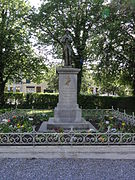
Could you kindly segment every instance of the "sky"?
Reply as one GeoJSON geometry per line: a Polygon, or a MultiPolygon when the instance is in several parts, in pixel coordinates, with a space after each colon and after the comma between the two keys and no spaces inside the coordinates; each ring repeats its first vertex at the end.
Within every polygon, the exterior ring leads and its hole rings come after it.
{"type": "Polygon", "coordinates": [[[29,1],[31,5],[36,7],[36,8],[40,6],[41,2],[41,0],[29,0],[29,1]]]}
{"type": "MultiPolygon", "coordinates": [[[[28,0],[33,7],[34,5],[36,9],[37,8],[40,6],[42,0],[28,0]]],[[[111,0],[105,0],[105,3],[110,3],[111,0]]]]}

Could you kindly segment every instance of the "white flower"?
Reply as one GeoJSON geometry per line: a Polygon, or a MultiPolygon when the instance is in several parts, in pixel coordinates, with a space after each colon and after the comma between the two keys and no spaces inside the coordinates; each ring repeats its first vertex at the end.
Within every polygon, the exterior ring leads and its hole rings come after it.
{"type": "Polygon", "coordinates": [[[89,129],[88,132],[97,132],[93,129],[89,129]]]}
{"type": "Polygon", "coordinates": [[[106,124],[109,124],[109,121],[106,121],[106,124]]]}
{"type": "Polygon", "coordinates": [[[8,121],[8,119],[3,119],[0,123],[1,124],[6,124],[8,121]]]}
{"type": "Polygon", "coordinates": [[[117,131],[116,128],[112,128],[111,131],[112,132],[116,132],[117,131]]]}
{"type": "Polygon", "coordinates": [[[30,121],[33,121],[33,118],[29,118],[30,121]]]}
{"type": "Polygon", "coordinates": [[[8,119],[3,119],[2,122],[8,122],[8,119]]]}

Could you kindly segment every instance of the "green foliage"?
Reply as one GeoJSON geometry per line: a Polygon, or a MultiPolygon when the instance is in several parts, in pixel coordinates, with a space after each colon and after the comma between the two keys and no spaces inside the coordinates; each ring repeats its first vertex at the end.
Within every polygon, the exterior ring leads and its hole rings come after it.
{"type": "MultiPolygon", "coordinates": [[[[78,102],[79,106],[83,109],[94,109],[97,107],[103,109],[113,108],[112,107],[112,105],[115,109],[119,108],[122,112],[124,109],[128,112],[135,112],[135,105],[134,107],[135,101],[135,96],[123,97],[99,96],[87,95],[79,95],[78,98],[78,102]]],[[[27,94],[18,96],[18,93],[10,93],[8,94],[7,92],[7,96],[9,97],[9,100],[11,95],[13,103],[15,100],[15,98],[17,102],[21,102],[18,105],[19,108],[23,108],[25,109],[29,108],[31,109],[32,107],[36,109],[53,109],[57,106],[58,100],[58,94],[51,94],[47,93],[43,94],[35,93],[27,94]],[[15,97],[16,95],[17,94],[17,97],[15,97]]],[[[12,108],[12,105],[11,106],[12,108]]]]}
{"type": "Polygon", "coordinates": [[[118,1],[112,0],[110,4],[103,4],[103,0],[80,1],[72,0],[67,1],[55,0],[50,0],[46,1],[44,0],[37,14],[35,13],[32,18],[32,24],[34,31],[39,40],[42,45],[48,46],[48,44],[53,46],[53,53],[57,55],[58,58],[62,58],[62,45],[60,40],[64,33],[64,29],[69,29],[73,40],[72,47],[73,57],[72,57],[74,66],[81,69],[78,79],[78,92],[82,91],[87,93],[87,89],[86,85],[87,83],[82,75],[83,67],[83,63],[90,61],[97,61],[96,73],[96,77],[100,82],[101,89],[121,95],[125,94],[124,90],[127,85],[131,86],[133,90],[133,94],[135,94],[135,76],[134,43],[134,18],[135,20],[134,11],[135,7],[134,0],[128,0],[118,1]],[[80,86],[82,83],[82,87],[80,86]]]}
{"type": "Polygon", "coordinates": [[[95,30],[94,25],[101,17],[100,10],[101,12],[103,0],[80,1],[72,0],[65,1],[57,0],[50,0],[46,1],[44,0],[40,8],[39,7],[39,12],[34,14],[32,20],[33,30],[37,37],[38,37],[39,43],[40,43],[45,46],[52,45],[53,49],[53,53],[57,54],[58,58],[62,58],[62,46],[61,39],[64,34],[66,29],[70,30],[70,36],[71,34],[73,40],[72,47],[72,52],[73,56],[72,58],[74,66],[81,69],[78,79],[78,92],[80,92],[81,79],[82,73],[83,62],[86,62],[88,57],[87,47],[89,39],[90,39],[92,31],[94,31],[95,30]]]}
{"type": "Polygon", "coordinates": [[[32,127],[33,123],[34,122],[30,121],[28,116],[23,117],[19,117],[13,116],[12,118],[4,121],[0,124],[0,132],[2,133],[17,132],[30,132],[32,131],[32,127]]]}
{"type": "Polygon", "coordinates": [[[27,114],[24,116],[13,116],[12,118],[8,119],[4,119],[0,125],[0,131],[1,133],[18,132],[22,133],[25,132],[32,132],[33,128],[31,127],[34,126],[36,127],[36,131],[38,130],[40,126],[43,121],[47,121],[48,120],[48,116],[45,114],[39,113],[41,114],[37,114],[27,115],[27,114]]]}
{"type": "Polygon", "coordinates": [[[3,77],[3,81],[7,81],[8,79],[12,79],[20,69],[21,65],[23,69],[23,64],[27,66],[27,64],[26,57],[30,55],[30,43],[29,41],[30,35],[27,30],[29,29],[28,24],[30,24],[25,22],[28,21],[28,13],[31,9],[26,3],[20,0],[10,1],[5,0],[1,2],[0,7],[0,35],[1,42],[0,51],[0,60],[1,58],[0,64],[1,66],[0,77],[3,77]]]}
{"type": "Polygon", "coordinates": [[[5,113],[6,112],[10,111],[10,109],[5,108],[1,108],[3,109],[0,109],[0,115],[5,113]]]}
{"type": "Polygon", "coordinates": [[[34,107],[32,108],[43,109],[54,109],[56,107],[58,100],[58,95],[56,94],[52,94],[46,93],[44,94],[40,93],[42,94],[36,93],[28,93],[30,94],[26,94],[24,97],[24,100],[22,104],[18,105],[18,107],[23,108],[30,108],[34,107]]]}
{"type": "Polygon", "coordinates": [[[1,39],[0,48],[0,105],[1,107],[4,103],[4,91],[5,85],[9,80],[13,81],[13,79],[21,80],[21,78],[27,77],[31,79],[35,79],[39,73],[42,74],[45,69],[45,64],[44,66],[42,57],[37,57],[32,49],[31,43],[30,40],[31,36],[30,27],[30,16],[32,12],[32,10],[27,1],[21,0],[2,0],[0,4],[0,41],[1,39]]]}
{"type": "Polygon", "coordinates": [[[106,116],[102,119],[99,119],[101,118],[94,120],[94,124],[95,126],[99,131],[99,132],[103,133],[108,132],[115,132],[115,133],[119,132],[124,133],[135,133],[135,126],[131,125],[133,124],[127,123],[125,121],[121,121],[115,117],[111,116],[106,116]]]}
{"type": "Polygon", "coordinates": [[[90,56],[93,60],[97,59],[98,64],[97,67],[98,73],[98,77],[101,81],[101,85],[108,86],[110,88],[114,88],[118,86],[118,82],[117,79],[119,79],[119,86],[124,85],[131,85],[133,93],[134,96],[135,94],[135,64],[134,47],[135,45],[134,40],[134,36],[135,15],[134,13],[135,9],[135,5],[132,0],[126,1],[127,0],[119,1],[112,0],[110,4],[104,6],[102,14],[103,14],[103,17],[100,22],[100,25],[98,21],[97,24],[98,28],[95,29],[95,35],[93,34],[90,41],[89,45],[90,56]]]}
{"type": "Polygon", "coordinates": [[[55,90],[55,92],[58,92],[58,74],[56,74],[56,67],[54,66],[50,66],[52,67],[48,67],[48,71],[46,75],[45,76],[44,80],[47,82],[47,86],[49,90],[55,90]]]}
{"type": "Polygon", "coordinates": [[[19,92],[14,93],[10,92],[12,93],[5,93],[4,99],[5,97],[5,102],[7,102],[8,100],[9,104],[12,104],[13,101],[15,104],[22,104],[24,99],[24,94],[23,93],[19,93],[19,92]]]}
{"type": "Polygon", "coordinates": [[[53,109],[57,106],[58,98],[58,94],[52,93],[51,94],[47,93],[29,93],[25,94],[21,93],[5,93],[6,107],[15,107],[17,105],[18,108],[30,109],[34,108],[39,109],[53,109]]]}
{"type": "Polygon", "coordinates": [[[111,74],[111,72],[106,68],[99,68],[99,66],[95,67],[97,68],[93,68],[93,80],[94,80],[97,87],[100,87],[100,93],[102,94],[106,93],[116,95],[122,96],[129,95],[127,96],[132,95],[132,91],[130,86],[126,83],[125,84],[122,80],[123,76],[123,74],[111,74]]]}
{"type": "Polygon", "coordinates": [[[125,108],[125,110],[130,113],[132,112],[135,112],[135,105],[134,107],[135,101],[135,96],[131,97],[117,97],[99,96],[83,95],[79,95],[78,100],[78,102],[81,108],[84,109],[95,109],[97,107],[103,109],[113,108],[112,107],[112,105],[115,109],[119,108],[122,112],[125,108]]]}
{"type": "Polygon", "coordinates": [[[95,84],[95,83],[93,79],[93,75],[90,71],[90,70],[83,67],[83,72],[81,86],[81,94],[92,94],[92,92],[90,88],[91,86],[92,88],[95,84]]]}

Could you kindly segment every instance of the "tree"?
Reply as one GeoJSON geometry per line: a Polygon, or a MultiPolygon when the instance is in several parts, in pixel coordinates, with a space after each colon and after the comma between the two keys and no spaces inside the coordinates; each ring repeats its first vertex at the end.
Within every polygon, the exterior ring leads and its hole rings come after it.
{"type": "Polygon", "coordinates": [[[52,67],[48,67],[48,71],[45,76],[44,80],[47,82],[47,86],[49,90],[55,90],[53,91],[58,92],[58,75],[56,73],[56,67],[54,66],[50,66],[52,67]]]}
{"type": "Polygon", "coordinates": [[[100,87],[100,93],[104,94],[105,93],[113,95],[117,95],[121,96],[125,95],[129,95],[130,91],[129,93],[130,87],[128,85],[123,83],[122,78],[123,75],[122,74],[117,75],[113,75],[106,69],[102,69],[98,70],[100,69],[93,71],[93,78],[97,87],[100,87]]]}
{"type": "Polygon", "coordinates": [[[40,8],[39,7],[39,12],[34,14],[33,17],[33,22],[34,32],[36,29],[38,39],[41,44],[47,46],[51,44],[53,48],[53,52],[58,54],[59,57],[63,57],[62,56],[61,48],[62,49],[61,39],[64,34],[65,29],[71,30],[70,31],[70,36],[71,34],[73,40],[72,47],[72,52],[73,56],[72,59],[75,67],[81,69],[78,79],[78,92],[80,92],[81,81],[83,65],[83,62],[87,61],[88,56],[87,55],[87,43],[90,37],[90,35],[95,28],[94,24],[101,18],[101,14],[100,11],[102,7],[103,0],[62,0],[64,1],[58,0],[50,0],[46,1],[44,0],[40,8]]]}
{"type": "Polygon", "coordinates": [[[83,68],[82,83],[81,87],[81,91],[80,91],[83,95],[83,93],[88,94],[92,94],[93,92],[92,93],[93,88],[95,85],[95,83],[93,77],[93,73],[89,70],[91,69],[83,68]]]}
{"type": "Polygon", "coordinates": [[[97,67],[99,75],[99,77],[103,77],[102,75],[107,78],[108,78],[108,83],[110,80],[111,84],[115,81],[116,77],[121,77],[122,83],[123,85],[128,84],[130,84],[133,90],[133,95],[135,95],[135,57],[134,53],[135,47],[135,35],[134,31],[135,23],[135,16],[134,12],[135,8],[135,4],[134,0],[130,0],[128,1],[124,0],[122,1],[118,1],[112,0],[110,4],[104,6],[102,14],[103,18],[98,26],[99,28],[96,29],[95,34],[91,39],[89,49],[91,56],[91,58],[96,59],[98,63],[97,67]]]}
{"type": "Polygon", "coordinates": [[[26,1],[22,0],[1,0],[0,5],[0,41],[1,39],[0,46],[0,106],[4,105],[4,91],[5,85],[7,81],[22,77],[23,78],[24,76],[35,77],[38,73],[35,71],[41,71],[45,68],[42,65],[43,60],[41,57],[39,58],[35,55],[31,47],[30,38],[30,29],[29,25],[30,25],[29,17],[31,12],[31,8],[26,1]]]}

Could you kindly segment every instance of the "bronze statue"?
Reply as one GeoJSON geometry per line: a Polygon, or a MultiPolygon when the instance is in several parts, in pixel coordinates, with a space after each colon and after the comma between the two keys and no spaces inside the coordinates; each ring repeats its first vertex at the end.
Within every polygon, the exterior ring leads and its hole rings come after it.
{"type": "Polygon", "coordinates": [[[64,62],[64,66],[71,66],[72,62],[71,58],[72,52],[71,44],[72,40],[72,37],[70,35],[68,30],[66,30],[66,32],[64,36],[62,37],[61,42],[63,45],[63,54],[64,62]]]}

